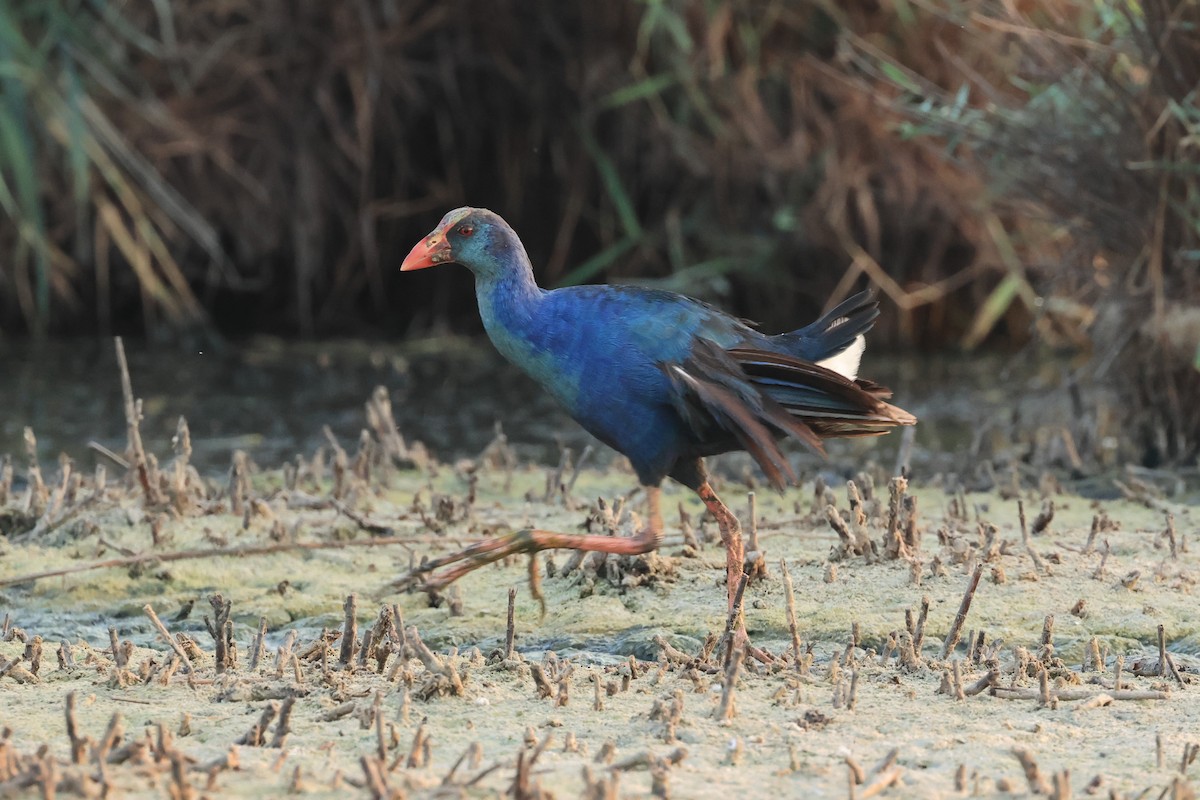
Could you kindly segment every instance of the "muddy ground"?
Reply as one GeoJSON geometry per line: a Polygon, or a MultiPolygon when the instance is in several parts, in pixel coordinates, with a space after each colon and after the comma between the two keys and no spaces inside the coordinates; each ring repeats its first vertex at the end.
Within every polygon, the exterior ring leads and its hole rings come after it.
{"type": "MultiPolygon", "coordinates": [[[[914,529],[900,550],[889,537],[887,475],[859,482],[866,520],[857,526],[844,481],[832,479],[818,501],[813,481],[785,493],[757,491],[758,551],[767,570],[745,589],[745,616],[752,642],[776,658],[727,668],[721,636],[727,624],[722,549],[700,502],[679,487],[666,487],[667,541],[657,556],[573,565],[566,551],[537,557],[546,613],[532,594],[526,557],[478,569],[437,599],[392,584],[422,557],[525,527],[631,533],[644,503],[631,472],[581,468],[568,494],[545,487],[571,482],[571,472],[512,464],[501,443],[474,461],[444,466],[388,441],[385,425],[364,453],[327,451],[320,463],[246,472],[219,487],[167,462],[152,498],[134,477],[47,486],[43,495],[17,483],[0,502],[0,728],[0,797],[113,792],[119,796],[343,796],[355,792],[417,797],[861,797],[1056,796],[1191,797],[1200,727],[1197,511],[1136,486],[1135,499],[1095,501],[1056,492],[1053,480],[1020,488],[1030,523],[1053,502],[1053,519],[1024,543],[1014,492],[964,493],[949,476],[913,479],[914,529]],[[232,655],[218,671],[216,639],[206,628],[216,593],[229,602],[232,655]],[[975,573],[981,575],[955,647],[942,650],[975,573]],[[145,606],[152,607],[193,666],[191,673],[153,627],[145,606]],[[781,561],[791,573],[800,658],[795,659],[781,561]],[[171,559],[171,553],[274,547],[266,554],[171,559]],[[350,653],[343,647],[346,598],[355,595],[357,638],[350,653]],[[13,579],[109,560],[121,564],[31,580],[13,579]],[[506,656],[506,608],[515,587],[514,652],[506,656]],[[851,530],[844,540],[827,521],[830,501],[851,530]],[[73,696],[74,745],[63,714],[73,696]],[[254,668],[255,637],[265,622],[266,637],[254,668]],[[1159,625],[1169,661],[1159,663],[1159,625]]],[[[748,524],[746,485],[725,477],[716,488],[748,524]]]]}

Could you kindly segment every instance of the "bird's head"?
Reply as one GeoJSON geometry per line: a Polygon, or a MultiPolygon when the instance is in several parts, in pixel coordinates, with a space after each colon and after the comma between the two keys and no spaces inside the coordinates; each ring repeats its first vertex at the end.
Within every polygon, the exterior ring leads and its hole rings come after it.
{"type": "Polygon", "coordinates": [[[412,249],[401,265],[401,271],[412,271],[452,262],[468,267],[478,277],[493,277],[503,271],[513,251],[521,251],[521,245],[514,232],[500,216],[486,209],[464,207],[449,212],[443,217],[438,226],[412,249]]]}

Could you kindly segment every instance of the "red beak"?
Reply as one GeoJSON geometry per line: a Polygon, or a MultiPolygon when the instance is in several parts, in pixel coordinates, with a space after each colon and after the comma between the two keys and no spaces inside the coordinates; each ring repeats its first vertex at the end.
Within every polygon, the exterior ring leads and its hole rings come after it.
{"type": "Polygon", "coordinates": [[[453,260],[453,254],[444,233],[440,231],[435,231],[414,246],[400,267],[400,272],[412,271],[430,267],[453,260]]]}

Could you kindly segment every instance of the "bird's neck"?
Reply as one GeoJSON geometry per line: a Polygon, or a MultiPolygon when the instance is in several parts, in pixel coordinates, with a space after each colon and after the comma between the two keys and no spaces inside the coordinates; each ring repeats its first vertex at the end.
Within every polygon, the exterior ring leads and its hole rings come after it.
{"type": "Polygon", "coordinates": [[[480,315],[489,336],[500,351],[511,360],[519,362],[528,348],[529,337],[536,332],[535,316],[546,292],[537,286],[528,257],[521,248],[505,255],[510,261],[494,274],[476,274],[476,293],[480,315]]]}

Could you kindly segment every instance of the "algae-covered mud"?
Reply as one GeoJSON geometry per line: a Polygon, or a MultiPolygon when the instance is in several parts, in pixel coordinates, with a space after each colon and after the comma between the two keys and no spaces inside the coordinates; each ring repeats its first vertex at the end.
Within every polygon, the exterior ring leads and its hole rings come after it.
{"type": "Polygon", "coordinates": [[[968,492],[953,475],[915,475],[906,487],[871,462],[869,445],[843,450],[844,473],[831,467],[784,494],[749,487],[737,458],[719,467],[717,489],[742,518],[750,556],[743,606],[751,641],[771,657],[763,662],[728,649],[723,557],[715,526],[690,491],[664,487],[669,535],[659,554],[620,559],[558,551],[482,567],[436,595],[402,581],[415,566],[478,540],[527,528],[629,535],[640,525],[644,499],[620,460],[564,458],[557,466],[525,463],[502,435],[471,459],[445,463],[415,441],[423,432],[396,426],[384,391],[372,395],[357,442],[326,435],[320,450],[279,468],[236,456],[227,477],[206,480],[190,466],[190,432],[180,427],[172,452],[125,452],[99,475],[14,458],[0,485],[0,796],[65,796],[560,797],[873,797],[1044,796],[1192,797],[1200,730],[1197,511],[1133,479],[1122,480],[1125,499],[1099,501],[1063,493],[1052,476],[1003,478],[988,492],[968,492]]]}

